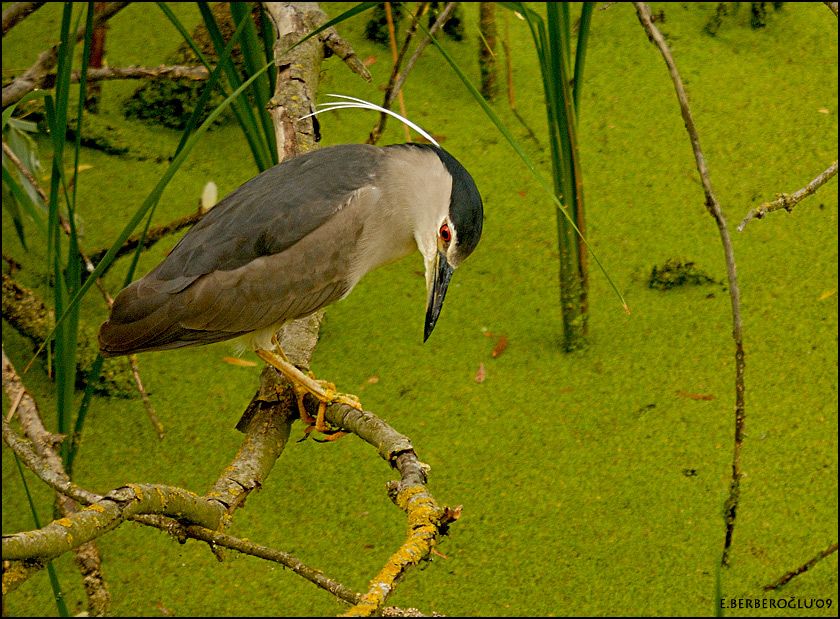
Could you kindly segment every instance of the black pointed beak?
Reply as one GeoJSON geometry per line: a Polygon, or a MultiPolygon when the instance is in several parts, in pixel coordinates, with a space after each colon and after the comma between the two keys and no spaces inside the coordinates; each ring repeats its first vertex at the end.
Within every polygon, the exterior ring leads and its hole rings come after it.
{"type": "Polygon", "coordinates": [[[435,259],[434,270],[434,278],[429,291],[426,313],[424,335],[424,342],[427,341],[433,330],[439,316],[450,280],[454,270],[442,252],[438,251],[435,259]]]}

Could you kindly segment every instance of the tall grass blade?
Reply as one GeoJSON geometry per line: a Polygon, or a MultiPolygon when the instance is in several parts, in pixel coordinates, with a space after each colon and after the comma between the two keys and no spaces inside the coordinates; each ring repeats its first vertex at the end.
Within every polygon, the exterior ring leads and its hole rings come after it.
{"type": "MultiPolygon", "coordinates": [[[[80,287],[83,266],[78,243],[78,233],[76,223],[76,209],[78,190],[78,176],[80,160],[83,120],[85,115],[85,106],[89,60],[93,37],[94,2],[88,2],[85,34],[80,73],[75,134],[72,193],[67,204],[69,233],[69,242],[66,265],[64,272],[67,298],[76,293],[80,287]]],[[[61,341],[57,340],[56,349],[56,368],[62,368],[62,379],[59,385],[62,390],[60,398],[66,399],[63,405],[65,411],[72,409],[75,392],[78,339],[78,328],[80,317],[80,309],[78,305],[69,313],[68,326],[61,341]]],[[[70,463],[71,440],[62,442],[62,458],[67,474],[72,475],[70,463]]],[[[74,425],[75,433],[81,434],[85,418],[77,413],[74,425]]],[[[70,429],[66,427],[62,432],[66,432],[70,429]]]]}
{"type": "Polygon", "coordinates": [[[95,384],[100,374],[104,362],[104,358],[100,353],[95,359],[86,377],[86,386],[84,394],[78,410],[76,414],[76,422],[71,436],[65,440],[69,445],[65,466],[67,474],[72,478],[73,466],[81,444],[81,436],[89,408],[95,389],[95,384]]]}
{"type": "MultiPolygon", "coordinates": [[[[58,48],[55,90],[55,107],[49,98],[44,101],[53,148],[52,168],[49,199],[48,254],[48,268],[54,283],[54,305],[56,314],[66,314],[67,318],[56,330],[54,352],[57,419],[57,432],[65,435],[69,427],[75,381],[75,371],[76,333],[78,325],[78,309],[68,310],[67,306],[75,279],[76,271],[73,267],[73,244],[71,239],[67,255],[67,265],[63,264],[63,236],[60,220],[60,196],[63,192],[66,206],[71,207],[63,175],[63,168],[69,101],[70,76],[75,38],[70,36],[73,3],[64,3],[61,30],[61,40],[58,48]]],[[[62,461],[66,455],[66,446],[62,444],[61,451],[62,461]]]]}
{"type": "Polygon", "coordinates": [[[567,212],[557,211],[558,252],[560,257],[560,296],[565,348],[571,350],[585,346],[588,316],[588,276],[582,175],[576,134],[578,113],[576,109],[572,75],[580,82],[585,54],[585,36],[588,32],[592,6],[584,6],[582,20],[584,39],[579,38],[574,61],[582,61],[572,68],[571,39],[571,18],[568,2],[546,2],[545,7],[546,20],[522,3],[505,3],[506,7],[521,14],[529,26],[542,74],[555,194],[567,208],[567,212]],[[573,220],[574,226],[570,226],[568,219],[573,220]]]}
{"type": "MultiPolygon", "coordinates": [[[[210,71],[210,75],[195,105],[192,113],[186,124],[174,155],[178,155],[197,126],[215,87],[219,87],[226,96],[225,90],[219,82],[223,68],[223,63],[217,63],[215,67],[211,69],[195,42],[171,10],[163,3],[158,3],[158,5],[173,24],[186,39],[186,41],[210,71]]],[[[133,279],[141,255],[146,235],[150,227],[157,202],[155,202],[150,209],[136,250],[133,254],[122,285],[127,286],[133,279]]],[[[224,50],[222,57],[230,57],[237,42],[246,25],[245,23],[240,23],[224,50]]]]}
{"type": "Polygon", "coordinates": [[[582,8],[578,32],[578,36],[574,69],[573,92],[574,107],[578,120],[580,113],[580,96],[582,89],[582,79],[585,62],[585,58],[589,35],[592,15],[595,6],[595,2],[584,2],[582,8]]]}
{"type": "Polygon", "coordinates": [[[212,68],[210,63],[187,30],[165,2],[156,2],[157,5],[178,31],[201,63],[211,72],[212,68]]]}
{"type": "MultiPolygon", "coordinates": [[[[199,125],[199,121],[214,89],[218,87],[224,96],[229,96],[220,81],[222,70],[222,64],[218,62],[214,68],[209,63],[188,32],[168,6],[160,1],[157,5],[172,23],[210,73],[204,89],[196,102],[194,109],[184,128],[180,141],[175,151],[175,156],[179,153],[194,130],[199,125]]],[[[231,38],[224,52],[225,57],[230,55],[240,34],[240,28],[245,28],[241,25],[231,38]]]]}
{"type": "MultiPolygon", "coordinates": [[[[69,611],[64,600],[64,595],[54,567],[51,561],[46,564],[54,598],[59,616],[64,617],[70,617],[69,611]]],[[[30,509],[36,529],[40,529],[42,526],[30,491],[25,476],[23,468],[16,454],[14,454],[15,460],[30,509]]]]}
{"type": "MultiPolygon", "coordinates": [[[[270,17],[265,10],[263,3],[257,3],[260,18],[261,36],[262,45],[265,56],[263,62],[271,62],[274,58],[274,48],[276,40],[275,31],[270,17]]],[[[271,71],[267,73],[269,81],[269,92],[274,94],[276,86],[276,72],[271,71]]]]}
{"type": "MultiPolygon", "coordinates": [[[[264,134],[260,131],[256,117],[246,97],[234,100],[232,108],[251,149],[259,170],[264,171],[273,165],[274,159],[269,151],[264,134]]],[[[199,8],[209,35],[219,57],[218,61],[222,66],[231,87],[235,89],[241,86],[242,80],[237,69],[230,56],[224,56],[223,51],[226,46],[223,37],[213,14],[206,2],[199,2],[199,8]]],[[[241,33],[245,28],[247,22],[243,20],[237,32],[241,33]]]]}
{"type": "MultiPolygon", "coordinates": [[[[266,54],[257,36],[257,32],[251,16],[250,4],[243,2],[233,2],[230,6],[231,14],[235,24],[239,26],[244,24],[244,30],[240,38],[240,46],[247,75],[253,75],[266,60],[266,54]]],[[[272,95],[268,73],[262,73],[249,90],[253,96],[257,114],[273,165],[278,164],[275,133],[274,126],[268,111],[268,105],[272,95]]]]}
{"type": "MultiPolygon", "coordinates": [[[[573,228],[580,236],[597,265],[604,275],[613,291],[621,302],[625,311],[629,311],[626,301],[600,260],[567,212],[565,207],[555,194],[554,190],[538,171],[534,164],[504,124],[498,117],[466,75],[441,45],[432,36],[431,41],[438,50],[491,121],[505,138],[541,186],[550,196],[564,217],[566,217],[573,228]]],[[[428,30],[422,24],[418,26],[428,34],[428,30]]]]}

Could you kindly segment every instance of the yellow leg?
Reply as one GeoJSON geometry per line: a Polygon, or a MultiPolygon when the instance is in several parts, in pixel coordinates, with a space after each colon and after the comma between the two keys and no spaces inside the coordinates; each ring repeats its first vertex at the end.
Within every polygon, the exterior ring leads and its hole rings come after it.
{"type": "Polygon", "coordinates": [[[332,430],[325,420],[325,413],[327,405],[334,403],[339,403],[347,405],[358,410],[363,410],[360,401],[355,395],[337,393],[333,384],[315,379],[311,376],[304,373],[290,362],[275,339],[276,353],[259,348],[255,351],[257,355],[280,372],[292,383],[297,399],[300,417],[303,422],[308,425],[304,432],[307,436],[313,429],[325,435],[326,440],[335,440],[346,433],[332,430]],[[303,398],[308,393],[320,401],[317,418],[313,418],[305,409],[303,398]]]}

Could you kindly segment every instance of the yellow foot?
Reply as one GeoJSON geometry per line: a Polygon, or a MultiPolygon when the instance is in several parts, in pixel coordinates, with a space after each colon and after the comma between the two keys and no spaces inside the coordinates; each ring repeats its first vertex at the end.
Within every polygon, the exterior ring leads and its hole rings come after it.
{"type": "Polygon", "coordinates": [[[326,407],[330,404],[337,403],[343,404],[362,411],[362,406],[357,396],[350,394],[337,393],[334,385],[326,381],[316,380],[311,374],[307,375],[291,363],[275,340],[277,353],[261,349],[255,351],[259,357],[275,368],[291,382],[295,392],[299,410],[300,418],[307,426],[304,431],[304,440],[314,430],[324,435],[326,441],[333,441],[343,436],[346,432],[336,430],[329,425],[325,418],[326,407]],[[317,417],[313,418],[306,410],[303,399],[306,394],[310,394],[320,402],[317,417]]]}

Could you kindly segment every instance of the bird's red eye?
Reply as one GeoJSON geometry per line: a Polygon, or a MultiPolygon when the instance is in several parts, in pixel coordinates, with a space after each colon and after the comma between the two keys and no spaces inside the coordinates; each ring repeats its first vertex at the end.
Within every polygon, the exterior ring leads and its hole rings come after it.
{"type": "Polygon", "coordinates": [[[447,224],[443,224],[440,228],[439,233],[440,237],[444,242],[449,243],[451,239],[451,232],[447,224]]]}

